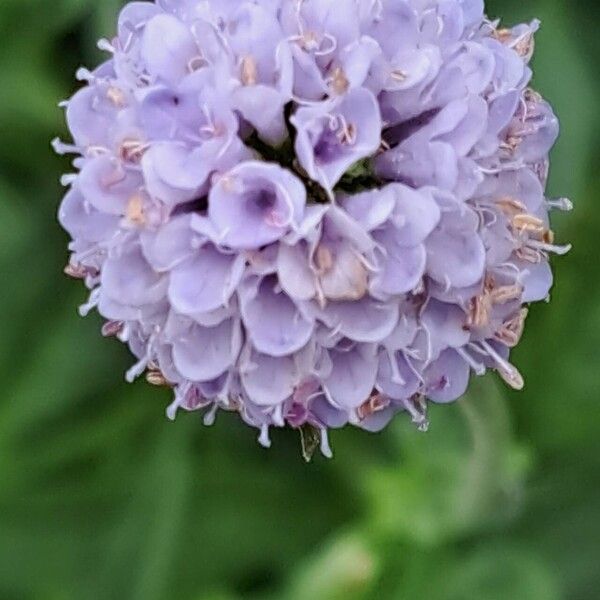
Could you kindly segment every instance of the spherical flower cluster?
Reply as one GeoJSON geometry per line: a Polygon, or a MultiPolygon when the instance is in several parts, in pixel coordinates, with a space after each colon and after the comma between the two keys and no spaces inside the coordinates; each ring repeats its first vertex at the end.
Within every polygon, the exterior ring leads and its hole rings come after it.
{"type": "Polygon", "coordinates": [[[512,388],[521,389],[524,380],[507,358],[521,336],[529,303],[547,299],[553,279],[547,256],[569,249],[555,245],[548,218],[550,208],[569,209],[569,201],[544,198],[549,151],[558,136],[558,122],[548,104],[529,87],[535,23],[504,30],[484,16],[482,0],[158,0],[129,3],[120,14],[117,37],[99,43],[111,58],[93,72],[81,69],[78,77],[87,84],[64,105],[73,143],[54,142],[57,152],[75,154],[75,174],[63,177],[69,189],[60,209],[60,222],[73,238],[68,273],[84,280],[92,293],[81,314],[96,308],[106,320],[103,334],[118,336],[140,361],[126,374],[129,381],[145,373],[151,383],[171,386],[176,397],[167,414],[202,409],[210,423],[218,409],[238,412],[244,421],[260,430],[260,442],[269,445],[269,428],[288,425],[317,433],[328,455],[327,431],[349,423],[374,432],[384,427],[397,412],[406,411],[420,428],[427,428],[427,402],[453,402],[466,391],[470,374],[495,369],[512,388]]]}

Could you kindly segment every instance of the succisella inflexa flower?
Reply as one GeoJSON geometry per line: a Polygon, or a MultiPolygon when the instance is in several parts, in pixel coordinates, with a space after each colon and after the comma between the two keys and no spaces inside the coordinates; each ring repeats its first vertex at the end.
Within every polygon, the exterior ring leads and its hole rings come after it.
{"type": "Polygon", "coordinates": [[[553,281],[548,256],[569,250],[555,243],[549,220],[550,209],[568,210],[568,200],[545,198],[549,153],[558,135],[558,122],[549,105],[529,86],[536,22],[508,29],[485,17],[482,0],[158,0],[126,4],[117,22],[115,38],[99,42],[109,59],[94,71],[79,69],[83,87],[64,105],[73,143],[55,142],[57,152],[76,155],[58,218],[72,238],[68,273],[84,280],[91,292],[82,314],[96,308],[107,321],[102,331],[127,343],[138,361],[127,374],[129,381],[144,374],[151,383],[172,387],[175,398],[167,414],[202,409],[209,424],[219,409],[238,412],[244,421],[260,430],[260,442],[269,445],[269,428],[289,425],[308,433],[329,454],[327,431],[350,424],[372,431],[381,430],[397,412],[406,412],[421,429],[427,429],[427,404],[452,402],[465,394],[470,376],[494,369],[513,388],[521,389],[524,379],[509,359],[510,350],[520,341],[529,304],[547,299],[553,281]]]}

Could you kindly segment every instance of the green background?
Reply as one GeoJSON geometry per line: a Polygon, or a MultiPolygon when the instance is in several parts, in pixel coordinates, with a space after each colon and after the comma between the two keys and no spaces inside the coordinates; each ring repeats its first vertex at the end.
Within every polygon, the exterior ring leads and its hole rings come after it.
{"type": "Polygon", "coordinates": [[[82,320],[75,314],[85,290],[62,275],[67,239],[54,219],[62,191],[57,180],[68,164],[50,152],[49,139],[66,133],[57,102],[75,90],[74,71],[79,64],[94,65],[99,59],[93,40],[113,32],[118,0],[0,0],[0,436],[0,600],[58,600],[222,600],[242,598],[304,599],[547,600],[592,600],[600,597],[600,264],[600,222],[597,112],[600,4],[595,0],[489,0],[488,13],[511,23],[537,16],[544,22],[537,43],[535,86],[553,103],[562,121],[563,134],[554,152],[550,195],[572,197],[577,210],[554,218],[559,240],[575,243],[571,255],[554,261],[557,277],[551,304],[535,306],[514,359],[528,379],[525,391],[511,394],[492,376],[474,382],[468,397],[452,406],[433,409],[431,433],[419,434],[401,417],[380,436],[351,430],[333,433],[334,460],[317,457],[310,466],[303,463],[296,432],[275,432],[270,452],[257,446],[254,432],[224,414],[212,429],[204,428],[198,415],[182,415],[174,425],[163,417],[169,394],[140,383],[128,387],[122,377],[131,360],[119,344],[100,338],[98,316],[82,320]]]}

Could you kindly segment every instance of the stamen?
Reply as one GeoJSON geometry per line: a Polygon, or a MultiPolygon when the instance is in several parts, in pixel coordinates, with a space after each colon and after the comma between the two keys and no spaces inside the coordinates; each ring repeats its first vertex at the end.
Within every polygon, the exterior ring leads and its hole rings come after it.
{"type": "Polygon", "coordinates": [[[520,391],[524,388],[525,383],[523,378],[520,372],[516,368],[511,365],[511,370],[498,369],[499,374],[506,383],[515,390],[520,391]]]}
{"type": "Polygon", "coordinates": [[[148,360],[147,356],[141,359],[130,368],[126,373],[125,379],[129,383],[133,383],[137,378],[143,374],[147,367],[148,360]]]}
{"type": "Polygon", "coordinates": [[[401,401],[404,408],[408,411],[412,418],[412,422],[416,425],[418,430],[422,432],[427,432],[429,428],[429,421],[427,417],[427,405],[424,396],[417,394],[409,399],[404,399],[401,401]]]}
{"type": "Polygon", "coordinates": [[[216,420],[216,415],[219,408],[218,404],[214,403],[208,412],[204,416],[203,422],[205,426],[209,427],[213,426],[216,420]]]}
{"type": "Polygon", "coordinates": [[[527,211],[527,207],[523,203],[517,199],[513,198],[509,196],[504,196],[495,201],[495,203],[507,216],[511,216],[517,214],[524,213],[527,211]]]}
{"type": "Polygon", "coordinates": [[[500,148],[509,152],[514,153],[520,144],[523,138],[513,134],[508,136],[505,140],[500,143],[500,148]]]}
{"type": "MultiPolygon", "coordinates": [[[[202,105],[201,109],[206,121],[206,123],[201,127],[199,129],[200,134],[205,136],[209,139],[223,135],[225,132],[225,127],[215,122],[211,109],[206,103],[202,105]]],[[[227,148],[226,145],[219,155],[220,157],[227,148]]]]}
{"type": "MultiPolygon", "coordinates": [[[[316,297],[317,303],[320,309],[323,310],[327,307],[328,302],[321,285],[320,281],[317,280],[316,286],[317,290],[316,297]]],[[[338,325],[338,333],[341,326],[342,325],[338,325]]],[[[331,336],[334,337],[336,336],[331,336]]]]}
{"type": "Polygon", "coordinates": [[[398,69],[393,69],[390,75],[391,79],[395,81],[395,82],[402,83],[408,78],[408,74],[404,70],[398,69]]]}
{"type": "Polygon", "coordinates": [[[142,161],[143,156],[150,146],[149,144],[143,144],[140,140],[132,139],[126,139],[121,144],[119,148],[119,157],[125,162],[138,164],[142,161]]]}
{"type": "Polygon", "coordinates": [[[149,384],[158,387],[170,387],[169,383],[163,374],[159,369],[150,369],[146,374],[146,379],[149,384]]]}
{"type": "Polygon", "coordinates": [[[506,28],[497,29],[491,34],[494,38],[502,43],[508,42],[512,38],[512,34],[511,30],[506,28]]]}
{"type": "Polygon", "coordinates": [[[98,145],[92,145],[87,147],[86,152],[86,156],[93,158],[106,155],[111,152],[106,147],[98,145]]]}
{"type": "Polygon", "coordinates": [[[108,321],[103,325],[102,330],[102,335],[105,337],[114,337],[120,334],[124,327],[124,323],[121,321],[108,321]]]}
{"type": "Polygon", "coordinates": [[[271,442],[269,434],[269,426],[265,424],[261,426],[261,432],[258,441],[263,448],[271,448],[271,442]]]}
{"type": "Polygon", "coordinates": [[[56,153],[60,155],[71,154],[80,154],[82,150],[73,144],[68,144],[63,142],[57,137],[52,140],[51,145],[53,149],[56,153]]]}
{"type": "Polygon", "coordinates": [[[354,145],[357,140],[357,132],[356,127],[353,123],[348,123],[343,115],[338,115],[337,120],[337,137],[339,141],[342,145],[354,145]]]}
{"type": "Polygon", "coordinates": [[[487,341],[482,341],[481,346],[487,353],[496,362],[498,371],[503,380],[511,387],[516,390],[522,390],[524,386],[524,381],[522,376],[518,370],[511,364],[501,357],[487,341]]]}
{"type": "Polygon", "coordinates": [[[320,429],[321,439],[320,448],[321,452],[325,457],[330,459],[333,458],[333,453],[329,442],[327,429],[323,427],[320,429]]]}
{"type": "Polygon", "coordinates": [[[160,330],[157,326],[154,331],[150,336],[146,344],[146,352],[144,356],[126,372],[125,378],[128,383],[132,383],[140,376],[144,373],[151,361],[152,355],[156,341],[160,332],[160,330]]]}
{"type": "Polygon", "coordinates": [[[187,66],[188,72],[192,73],[208,66],[209,66],[209,62],[200,54],[200,55],[194,57],[188,62],[187,66]]]}
{"type": "Polygon", "coordinates": [[[108,39],[104,38],[103,38],[98,41],[97,46],[99,50],[108,52],[109,53],[113,54],[117,51],[116,50],[114,46],[108,39]]]}
{"type": "Polygon", "coordinates": [[[528,246],[535,249],[545,252],[552,253],[559,255],[565,255],[572,250],[572,245],[570,244],[559,246],[548,243],[535,240],[528,240],[528,246]]]}
{"type": "Polygon", "coordinates": [[[372,262],[356,248],[352,247],[351,251],[353,255],[361,264],[366,270],[372,273],[377,273],[381,272],[382,268],[372,262]]]}
{"type": "Polygon", "coordinates": [[[332,53],[336,51],[338,45],[337,40],[335,37],[329,34],[324,34],[323,41],[329,42],[329,46],[323,45],[323,43],[319,44],[319,49],[315,52],[315,56],[321,57],[332,53]]]}
{"type": "Polygon", "coordinates": [[[541,252],[527,246],[523,246],[515,251],[515,255],[520,259],[533,264],[538,264],[543,261],[543,256],[541,252]]]}
{"type": "Polygon", "coordinates": [[[346,93],[350,87],[350,83],[341,67],[336,67],[328,81],[329,86],[333,91],[336,95],[342,95],[346,93]]]}
{"type": "Polygon", "coordinates": [[[376,393],[370,397],[369,400],[362,405],[357,410],[357,416],[361,421],[383,410],[389,406],[391,400],[381,393],[376,393]]]}
{"type": "Polygon", "coordinates": [[[69,263],[64,269],[64,273],[68,276],[75,279],[84,279],[89,276],[95,277],[99,274],[96,268],[88,267],[81,264],[77,264],[69,263]]]}
{"type": "Polygon", "coordinates": [[[107,91],[106,95],[110,102],[117,108],[121,109],[127,107],[127,100],[125,95],[123,91],[119,88],[114,86],[110,86],[107,91]]]}
{"type": "Polygon", "coordinates": [[[175,397],[172,403],[167,407],[166,412],[167,418],[172,421],[175,421],[177,413],[183,402],[185,396],[191,387],[189,383],[187,384],[182,384],[177,387],[175,391],[175,397]]]}
{"type": "Polygon", "coordinates": [[[302,48],[308,52],[313,52],[317,51],[320,45],[316,32],[310,31],[305,31],[298,40],[302,48]]]}
{"type": "Polygon", "coordinates": [[[553,244],[555,240],[555,234],[553,230],[548,229],[543,232],[542,237],[542,241],[548,244],[553,244]]]}
{"type": "Polygon", "coordinates": [[[573,203],[567,198],[560,198],[558,199],[550,199],[546,200],[546,204],[549,208],[567,212],[573,210],[573,203]]]}
{"type": "Polygon", "coordinates": [[[406,385],[406,381],[402,376],[400,372],[396,356],[394,352],[389,352],[388,355],[392,372],[392,381],[397,384],[402,386],[406,385]]]}
{"type": "Polygon", "coordinates": [[[486,371],[485,365],[477,361],[463,348],[457,348],[456,350],[458,354],[462,357],[478,376],[484,375],[486,371]]]}
{"type": "Polygon", "coordinates": [[[503,304],[520,299],[523,292],[523,285],[515,284],[510,286],[501,286],[492,290],[490,293],[490,299],[493,304],[503,304]]]}
{"type": "Polygon", "coordinates": [[[293,218],[291,214],[287,216],[282,215],[278,210],[272,210],[267,214],[265,218],[265,222],[270,226],[280,228],[284,228],[289,226],[293,218]]]}
{"type": "Polygon", "coordinates": [[[512,162],[504,162],[499,165],[495,167],[486,167],[479,165],[478,169],[482,174],[489,175],[497,175],[504,172],[509,171],[515,171],[521,169],[524,163],[521,158],[520,160],[512,162]]]}
{"type": "Polygon", "coordinates": [[[96,288],[91,291],[88,302],[80,306],[79,311],[80,316],[84,317],[88,316],[91,311],[98,306],[100,299],[101,292],[100,288],[96,288]]]}
{"type": "Polygon", "coordinates": [[[334,262],[332,252],[324,245],[319,245],[316,250],[315,255],[315,264],[320,274],[324,274],[328,272],[333,268],[334,262]]]}
{"type": "Polygon", "coordinates": [[[489,294],[485,293],[473,298],[470,303],[469,310],[466,323],[468,327],[480,328],[484,327],[488,324],[491,305],[489,294]]]}
{"type": "Polygon", "coordinates": [[[505,322],[496,333],[496,339],[509,347],[515,347],[519,342],[523,334],[525,321],[528,314],[528,308],[522,308],[513,318],[505,322]]]}
{"type": "Polygon", "coordinates": [[[86,81],[91,84],[96,80],[96,76],[88,69],[84,67],[80,67],[76,72],[76,76],[77,80],[82,81],[86,81]]]}
{"type": "Polygon", "coordinates": [[[279,427],[285,427],[285,420],[283,414],[283,409],[282,404],[278,404],[280,405],[275,406],[271,414],[272,419],[274,424],[279,427]]]}
{"type": "Polygon", "coordinates": [[[514,50],[516,51],[519,56],[529,61],[534,53],[535,43],[533,32],[531,31],[518,38],[513,45],[514,50]]]}
{"type": "Polygon", "coordinates": [[[144,199],[140,194],[136,194],[129,199],[126,207],[125,218],[131,223],[139,227],[143,226],[147,223],[144,208],[144,199]]]}
{"type": "Polygon", "coordinates": [[[380,147],[378,152],[381,153],[385,152],[391,149],[391,145],[386,141],[382,139],[381,142],[380,147]]]}
{"type": "Polygon", "coordinates": [[[130,339],[132,331],[131,325],[128,323],[124,323],[122,328],[120,332],[117,334],[117,338],[123,343],[127,343],[130,339]]]}
{"type": "Polygon", "coordinates": [[[241,81],[244,86],[253,86],[257,84],[258,80],[258,68],[256,60],[251,56],[244,56],[241,61],[241,68],[240,66],[241,73],[240,77],[241,81]]]}

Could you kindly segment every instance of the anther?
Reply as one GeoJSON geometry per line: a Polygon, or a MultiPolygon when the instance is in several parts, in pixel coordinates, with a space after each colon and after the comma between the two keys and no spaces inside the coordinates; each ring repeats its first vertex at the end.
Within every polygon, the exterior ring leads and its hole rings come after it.
{"type": "Polygon", "coordinates": [[[514,49],[520,57],[524,58],[527,62],[530,60],[534,52],[535,44],[533,33],[528,33],[520,38],[514,45],[514,49]]]}
{"type": "Polygon", "coordinates": [[[519,342],[523,334],[525,321],[528,314],[528,308],[522,308],[513,318],[505,322],[496,333],[496,339],[509,347],[515,347],[519,342]]]}
{"type": "Polygon", "coordinates": [[[123,331],[124,327],[124,323],[120,321],[107,321],[103,326],[101,331],[104,337],[114,337],[119,335],[123,331]]]}
{"type": "Polygon", "coordinates": [[[125,216],[129,222],[140,227],[146,225],[146,219],[144,209],[144,201],[141,195],[135,194],[128,201],[126,208],[125,216]]]}
{"type": "Polygon", "coordinates": [[[106,95],[110,102],[117,108],[121,109],[127,106],[127,102],[126,97],[124,93],[121,89],[114,86],[110,86],[107,91],[106,95]]]}
{"type": "Polygon", "coordinates": [[[241,61],[241,68],[240,66],[241,73],[240,77],[241,81],[244,86],[252,86],[257,84],[258,80],[258,69],[256,61],[252,56],[244,56],[241,61]]]}
{"type": "Polygon", "coordinates": [[[427,415],[427,405],[424,396],[416,394],[409,399],[403,400],[402,404],[412,417],[412,422],[416,425],[418,430],[422,432],[427,432],[429,428],[429,421],[427,415]]]}
{"type": "Polygon", "coordinates": [[[546,229],[544,221],[537,217],[526,213],[521,213],[514,216],[511,220],[511,224],[513,228],[520,231],[542,235],[546,229]]]}
{"type": "Polygon", "coordinates": [[[391,73],[390,75],[391,79],[395,81],[395,82],[402,83],[408,78],[408,74],[403,70],[399,69],[394,69],[391,73]]]}
{"type": "Polygon", "coordinates": [[[520,392],[524,387],[525,383],[523,378],[520,372],[514,367],[510,365],[511,369],[506,369],[499,367],[498,372],[503,380],[512,388],[520,392]]]}
{"type": "Polygon", "coordinates": [[[74,264],[70,263],[64,268],[64,272],[66,275],[75,279],[84,279],[89,276],[98,276],[98,271],[94,268],[85,266],[81,264],[74,264]]]}
{"type": "Polygon", "coordinates": [[[126,139],[121,144],[119,148],[119,157],[125,162],[139,164],[148,148],[148,145],[143,143],[139,140],[133,139],[126,139]]]}
{"type": "Polygon", "coordinates": [[[555,235],[553,230],[548,229],[543,232],[542,237],[542,241],[548,244],[554,244],[555,239],[555,235]]]}
{"type": "Polygon", "coordinates": [[[357,138],[357,133],[355,125],[351,123],[348,123],[340,116],[341,126],[337,134],[339,142],[343,145],[355,145],[357,138]]]}
{"type": "Polygon", "coordinates": [[[188,63],[187,67],[189,72],[192,73],[201,69],[205,67],[209,64],[207,60],[202,56],[200,54],[199,56],[193,57],[188,63]]]}
{"type": "Polygon", "coordinates": [[[146,381],[151,385],[158,387],[170,387],[170,384],[160,370],[156,369],[152,369],[147,371],[146,376],[146,381]]]}
{"type": "Polygon", "coordinates": [[[333,72],[329,82],[331,88],[336,94],[341,95],[347,92],[350,86],[350,83],[343,70],[341,67],[336,67],[333,72]]]}
{"type": "Polygon", "coordinates": [[[380,393],[376,393],[370,397],[369,400],[362,405],[357,410],[357,415],[361,421],[383,410],[389,406],[390,400],[384,395],[380,393]]]}
{"type": "Polygon", "coordinates": [[[489,321],[489,314],[491,308],[489,294],[485,293],[475,297],[471,300],[467,320],[467,325],[470,329],[471,327],[480,328],[486,326],[489,321]]]}
{"type": "Polygon", "coordinates": [[[299,41],[301,46],[307,51],[309,52],[318,50],[320,43],[318,37],[316,33],[312,31],[306,31],[302,36],[299,41]]]}
{"type": "Polygon", "coordinates": [[[523,246],[515,251],[515,255],[520,259],[533,264],[539,264],[543,259],[542,253],[538,250],[531,248],[527,246],[523,246]]]}
{"type": "Polygon", "coordinates": [[[524,379],[518,370],[511,364],[500,356],[487,341],[482,341],[481,345],[483,349],[495,362],[497,371],[505,382],[511,387],[516,390],[522,390],[524,386],[524,379]]]}
{"type": "Polygon", "coordinates": [[[332,253],[327,247],[323,245],[319,245],[316,251],[315,256],[315,263],[319,273],[323,274],[329,272],[333,267],[334,262],[332,253]]]}
{"type": "Polygon", "coordinates": [[[520,300],[523,292],[523,288],[520,284],[516,284],[509,286],[503,286],[496,288],[490,292],[490,299],[493,304],[504,304],[511,301],[520,300]]]}

